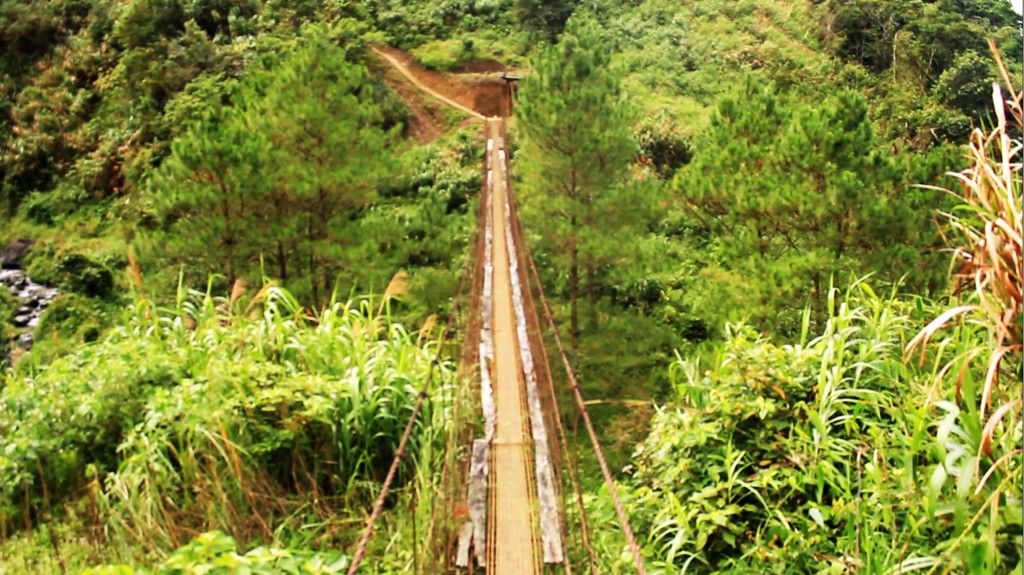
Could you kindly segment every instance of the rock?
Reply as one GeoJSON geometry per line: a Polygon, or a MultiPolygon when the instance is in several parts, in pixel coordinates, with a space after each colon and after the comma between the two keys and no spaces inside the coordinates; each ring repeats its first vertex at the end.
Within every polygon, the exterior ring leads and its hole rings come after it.
{"type": "Polygon", "coordinates": [[[29,251],[33,243],[33,240],[23,239],[16,239],[9,243],[8,245],[0,255],[0,267],[7,269],[19,269],[21,266],[21,262],[24,257],[29,251]]]}
{"type": "MultiPolygon", "coordinates": [[[[50,305],[60,292],[57,288],[41,285],[32,281],[26,272],[20,269],[8,269],[0,266],[0,289],[9,289],[20,302],[20,307],[15,311],[15,315],[11,323],[17,328],[25,330],[17,336],[16,341],[18,346],[27,351],[33,346],[33,338],[31,330],[39,324],[40,318],[45,309],[50,305]]],[[[8,251],[4,251],[5,259],[8,251]]]]}

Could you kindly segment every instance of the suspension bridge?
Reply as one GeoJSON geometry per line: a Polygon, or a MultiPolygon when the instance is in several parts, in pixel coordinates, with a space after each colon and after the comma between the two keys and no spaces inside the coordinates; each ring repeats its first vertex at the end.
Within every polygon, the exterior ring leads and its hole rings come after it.
{"type": "MultiPolygon", "coordinates": [[[[465,501],[466,512],[435,545],[440,556],[430,572],[523,575],[577,571],[595,573],[596,559],[581,490],[577,461],[568,447],[558,399],[569,395],[578,418],[582,420],[614,507],[625,545],[630,549],[636,573],[645,574],[644,562],[621,503],[559,333],[522,230],[512,188],[504,117],[487,117],[425,86],[397,59],[375,48],[375,52],[416,86],[441,101],[482,121],[483,177],[473,258],[472,291],[462,343],[461,372],[473,385],[475,407],[484,424],[478,437],[466,436],[459,452],[465,455],[452,463],[461,471],[449,474],[457,479],[455,499],[465,501]],[[542,333],[549,334],[564,369],[567,389],[557,394],[542,333]],[[543,310],[544,326],[537,309],[543,310]]],[[[429,397],[430,379],[428,375],[381,491],[353,555],[348,574],[358,573],[367,557],[367,551],[423,401],[429,397]]]]}

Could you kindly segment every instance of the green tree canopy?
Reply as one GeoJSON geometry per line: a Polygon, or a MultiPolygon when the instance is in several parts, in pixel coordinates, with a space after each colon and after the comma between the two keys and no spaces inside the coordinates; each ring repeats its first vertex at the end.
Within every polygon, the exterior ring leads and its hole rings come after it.
{"type": "MultiPolygon", "coordinates": [[[[710,317],[735,315],[735,310],[746,310],[762,323],[787,306],[800,310],[808,300],[822,314],[831,277],[844,282],[846,273],[863,273],[870,269],[887,270],[887,260],[899,250],[912,269],[937,238],[927,232],[930,209],[919,209],[922,195],[938,195],[908,188],[906,167],[877,151],[865,101],[854,93],[842,92],[811,105],[787,105],[773,89],[749,80],[738,95],[722,99],[692,163],[681,170],[673,185],[693,216],[715,236],[711,247],[719,263],[704,272],[707,280],[699,305],[710,317]],[[914,246],[907,251],[901,249],[907,242],[914,246]]],[[[912,163],[939,167],[922,156],[916,156],[912,163]]],[[[915,177],[929,170],[915,169],[915,177]]]]}
{"type": "Polygon", "coordinates": [[[335,45],[323,31],[312,28],[296,41],[272,68],[256,71],[243,81],[230,106],[213,100],[198,122],[173,142],[172,153],[148,183],[147,196],[154,204],[157,220],[166,220],[161,248],[173,259],[198,264],[202,273],[226,270],[230,279],[255,274],[262,258],[272,267],[264,271],[275,274],[318,303],[331,292],[337,272],[352,263],[345,260],[346,251],[361,240],[350,228],[374,197],[376,183],[390,165],[389,152],[397,133],[382,129],[383,114],[366,87],[367,70],[347,60],[345,50],[335,45]]]}
{"type": "Polygon", "coordinates": [[[535,213],[555,224],[568,249],[569,284],[573,335],[579,334],[577,303],[580,287],[580,266],[584,268],[588,277],[588,295],[595,297],[598,247],[593,241],[580,242],[583,229],[594,229],[610,212],[599,200],[627,175],[630,162],[635,155],[635,147],[630,137],[631,109],[623,97],[618,79],[609,66],[609,57],[586,28],[571,23],[560,42],[541,49],[533,65],[533,72],[523,80],[518,111],[525,142],[521,159],[530,201],[534,202],[535,213]]]}

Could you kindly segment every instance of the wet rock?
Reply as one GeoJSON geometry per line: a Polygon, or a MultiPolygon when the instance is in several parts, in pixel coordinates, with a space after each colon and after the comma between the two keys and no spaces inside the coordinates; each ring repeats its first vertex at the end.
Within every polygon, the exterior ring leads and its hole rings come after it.
{"type": "Polygon", "coordinates": [[[20,268],[21,262],[32,246],[33,242],[27,239],[17,239],[10,242],[0,255],[0,266],[4,269],[16,269],[20,268]]]}
{"type": "Polygon", "coordinates": [[[37,326],[44,311],[60,293],[58,289],[33,282],[25,271],[18,269],[0,269],[0,289],[6,288],[20,301],[21,305],[15,312],[12,322],[16,328],[27,330],[18,335],[16,339],[18,346],[26,350],[32,349],[33,341],[32,328],[37,326]]]}

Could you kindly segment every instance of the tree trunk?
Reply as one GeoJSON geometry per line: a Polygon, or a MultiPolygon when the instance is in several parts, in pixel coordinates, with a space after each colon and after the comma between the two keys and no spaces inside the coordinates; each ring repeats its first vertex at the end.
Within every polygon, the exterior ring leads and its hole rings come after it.
{"type": "Polygon", "coordinates": [[[309,244],[308,248],[309,250],[309,275],[314,307],[319,308],[320,302],[318,288],[320,283],[317,281],[318,275],[317,259],[315,252],[315,245],[314,224],[313,219],[311,216],[307,221],[307,237],[309,244]]]}
{"type": "Polygon", "coordinates": [[[596,273],[593,262],[591,261],[586,264],[586,289],[588,304],[588,327],[592,332],[596,330],[598,321],[596,305],[597,298],[596,289],[596,273]]]}
{"type": "Polygon", "coordinates": [[[579,282],[579,272],[578,249],[576,234],[576,219],[574,215],[570,220],[571,229],[570,234],[570,303],[571,325],[571,344],[574,350],[577,346],[580,333],[578,314],[579,282]]]}
{"type": "Polygon", "coordinates": [[[282,282],[287,282],[287,267],[283,241],[279,239],[276,243],[277,245],[277,258],[279,270],[279,277],[282,282]]]}

